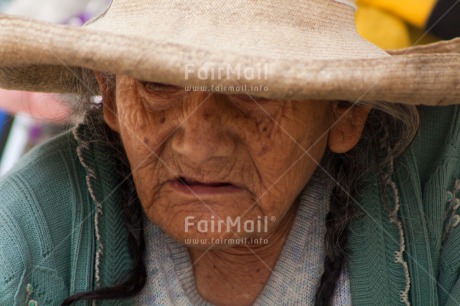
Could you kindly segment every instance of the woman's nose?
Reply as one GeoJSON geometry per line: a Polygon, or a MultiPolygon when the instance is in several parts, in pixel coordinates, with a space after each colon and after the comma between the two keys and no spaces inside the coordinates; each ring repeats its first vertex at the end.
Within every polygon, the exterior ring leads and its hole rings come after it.
{"type": "Polygon", "coordinates": [[[187,158],[193,162],[199,163],[211,160],[215,158],[230,157],[234,152],[236,147],[235,138],[231,131],[231,127],[232,123],[226,118],[229,110],[226,106],[225,98],[221,95],[204,92],[192,92],[184,103],[184,112],[183,121],[173,137],[172,142],[172,146],[173,150],[187,158]]]}

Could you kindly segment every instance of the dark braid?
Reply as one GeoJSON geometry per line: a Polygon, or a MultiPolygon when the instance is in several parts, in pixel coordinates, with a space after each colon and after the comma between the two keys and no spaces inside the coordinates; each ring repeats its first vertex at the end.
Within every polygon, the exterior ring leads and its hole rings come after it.
{"type": "MultiPolygon", "coordinates": [[[[108,128],[101,119],[94,131],[102,129],[100,137],[106,143],[111,145],[111,151],[116,154],[118,160],[116,164],[116,171],[120,178],[120,181],[124,180],[120,188],[123,192],[122,208],[124,217],[124,223],[128,232],[128,246],[132,260],[133,267],[122,284],[112,287],[99,289],[89,292],[75,294],[67,298],[62,304],[62,306],[69,305],[82,300],[104,300],[129,298],[135,296],[144,288],[147,277],[145,264],[143,258],[145,247],[143,223],[143,210],[138,199],[133,180],[131,178],[131,171],[125,154],[118,135],[108,128]]],[[[96,117],[99,115],[92,115],[96,117]]]]}
{"type": "MultiPolygon", "coordinates": [[[[338,184],[333,188],[330,200],[330,209],[326,217],[325,251],[324,270],[323,274],[321,278],[319,287],[316,292],[315,305],[320,306],[326,306],[330,305],[335,289],[337,281],[341,274],[344,265],[346,261],[346,256],[348,252],[347,246],[348,236],[348,226],[354,215],[354,206],[352,201],[355,193],[355,186],[345,186],[338,184]]],[[[349,170],[346,160],[342,158],[336,158],[336,173],[335,177],[347,177],[349,170]]]]}
{"type": "Polygon", "coordinates": [[[330,170],[335,170],[334,177],[337,183],[332,191],[330,201],[330,209],[326,217],[325,252],[324,269],[315,298],[315,306],[327,306],[331,305],[338,280],[347,262],[347,258],[351,255],[348,246],[349,225],[354,218],[360,217],[363,213],[354,203],[355,196],[360,188],[362,179],[369,169],[369,165],[374,164],[379,178],[383,204],[386,209],[389,205],[385,191],[387,187],[385,182],[390,175],[388,165],[408,148],[415,137],[416,129],[410,134],[405,134],[406,126],[412,122],[418,127],[420,113],[420,109],[411,109],[407,106],[395,104],[394,107],[410,113],[414,117],[409,119],[397,118],[377,108],[371,109],[361,139],[355,148],[345,154],[333,154],[330,170]],[[399,142],[400,137],[404,137],[412,141],[399,142]]]}
{"type": "MultiPolygon", "coordinates": [[[[387,116],[377,110],[373,110],[369,113],[369,117],[360,140],[356,147],[344,154],[332,154],[329,170],[333,173],[336,184],[332,190],[330,200],[330,208],[325,220],[326,226],[326,230],[324,244],[325,248],[324,269],[315,298],[315,306],[331,306],[338,280],[350,255],[348,243],[349,226],[353,218],[357,217],[359,210],[353,202],[359,188],[360,178],[363,177],[367,169],[363,169],[361,165],[368,165],[369,161],[362,154],[368,154],[369,150],[373,151],[374,157],[378,156],[375,151],[378,147],[377,140],[377,136],[388,122],[386,120],[387,116]]],[[[378,175],[382,177],[381,167],[379,158],[373,159],[379,171],[378,175]]]]}

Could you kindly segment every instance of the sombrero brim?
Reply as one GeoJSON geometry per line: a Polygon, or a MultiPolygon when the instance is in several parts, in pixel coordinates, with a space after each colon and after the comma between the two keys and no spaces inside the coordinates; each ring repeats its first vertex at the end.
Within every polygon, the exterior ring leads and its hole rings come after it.
{"type": "Polygon", "coordinates": [[[80,93],[82,88],[97,94],[98,90],[95,80],[82,83],[82,69],[86,69],[130,76],[141,80],[185,86],[204,86],[216,92],[235,93],[227,87],[237,85],[245,92],[252,95],[277,99],[301,100],[313,99],[322,100],[377,101],[398,102],[411,104],[442,105],[460,103],[460,39],[392,52],[392,56],[378,58],[315,60],[277,59],[233,52],[213,51],[191,46],[153,40],[140,40],[133,37],[89,29],[57,25],[9,16],[0,16],[0,87],[19,90],[67,93],[80,93]],[[210,63],[215,67],[224,67],[230,63],[237,63],[242,66],[256,69],[261,66],[268,68],[269,77],[263,80],[239,78],[231,70],[225,79],[199,78],[192,75],[189,79],[184,78],[184,65],[204,67],[210,63]],[[263,85],[268,91],[259,91],[263,85]]]}

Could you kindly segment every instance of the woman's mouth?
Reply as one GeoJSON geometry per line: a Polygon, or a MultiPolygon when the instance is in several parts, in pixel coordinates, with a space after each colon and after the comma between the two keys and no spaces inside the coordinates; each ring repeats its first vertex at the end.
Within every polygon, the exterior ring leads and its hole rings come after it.
{"type": "Polygon", "coordinates": [[[231,183],[225,182],[210,182],[206,183],[202,182],[192,179],[184,177],[179,177],[172,182],[172,186],[177,190],[183,193],[194,195],[202,195],[211,194],[209,195],[236,192],[243,189],[231,183]]]}

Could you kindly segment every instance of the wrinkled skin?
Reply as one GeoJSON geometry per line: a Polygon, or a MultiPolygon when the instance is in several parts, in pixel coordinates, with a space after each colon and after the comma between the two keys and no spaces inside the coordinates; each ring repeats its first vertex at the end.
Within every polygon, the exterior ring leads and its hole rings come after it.
{"type": "MultiPolygon", "coordinates": [[[[192,259],[201,259],[200,268],[195,267],[198,288],[201,294],[211,302],[222,304],[223,294],[215,296],[202,278],[213,279],[208,267],[217,263],[216,257],[238,262],[230,254],[242,255],[248,247],[234,246],[228,243],[214,245],[211,239],[241,237],[266,238],[269,244],[253,250],[261,249],[259,255],[265,257],[268,266],[273,267],[283,246],[296,212],[296,199],[314,172],[328,145],[333,152],[342,153],[354,147],[359,140],[369,109],[365,107],[351,107],[338,102],[314,101],[296,102],[253,99],[244,95],[227,95],[203,92],[187,92],[178,87],[142,82],[126,77],[117,77],[116,93],[109,93],[99,76],[104,102],[104,117],[109,126],[120,134],[130,163],[137,192],[142,205],[149,219],[178,241],[184,243],[186,238],[208,238],[199,245],[190,245],[192,259]],[[196,224],[185,229],[186,217],[192,218],[195,223],[200,220],[211,221],[241,218],[241,224],[248,220],[269,220],[265,231],[258,232],[236,231],[235,227],[228,228],[224,225],[221,231],[201,232],[196,224]],[[180,192],[177,177],[187,177],[203,183],[231,183],[231,192],[180,192]],[[205,252],[211,246],[213,252],[205,252]]],[[[260,275],[261,283],[252,290],[246,285],[239,303],[250,304],[260,292],[270,274],[265,267],[260,275]]],[[[244,284],[243,277],[234,280],[244,284]]]]}

